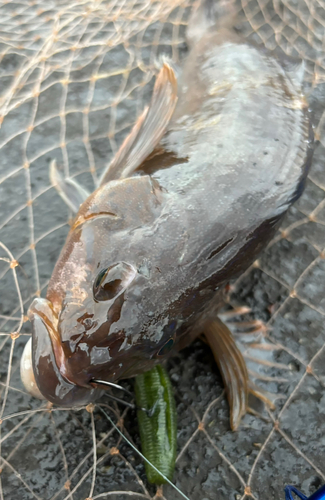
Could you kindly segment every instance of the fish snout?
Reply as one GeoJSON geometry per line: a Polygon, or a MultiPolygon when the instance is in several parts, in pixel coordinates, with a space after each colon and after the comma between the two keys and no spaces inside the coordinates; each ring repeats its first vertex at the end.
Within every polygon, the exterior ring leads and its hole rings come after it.
{"type": "Polygon", "coordinates": [[[81,387],[70,381],[66,373],[66,362],[65,355],[57,328],[58,321],[51,302],[46,299],[35,299],[31,305],[28,312],[29,317],[32,324],[32,338],[26,344],[21,363],[21,378],[26,389],[33,396],[47,400],[57,405],[68,407],[80,406],[91,402],[98,398],[102,392],[100,389],[89,387],[81,387]]]}

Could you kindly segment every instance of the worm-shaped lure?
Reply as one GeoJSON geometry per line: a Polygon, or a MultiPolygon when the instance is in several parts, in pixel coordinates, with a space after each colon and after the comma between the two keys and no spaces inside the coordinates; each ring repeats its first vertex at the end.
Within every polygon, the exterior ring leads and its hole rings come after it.
{"type": "MultiPolygon", "coordinates": [[[[141,410],[137,411],[141,441],[142,451],[145,457],[164,475],[171,480],[174,472],[176,456],[177,432],[177,422],[175,401],[171,384],[169,377],[166,371],[162,366],[158,365],[149,371],[136,377],[135,387],[136,401],[138,407],[147,409],[147,411],[141,410]]],[[[166,482],[163,477],[154,470],[149,464],[145,464],[147,478],[150,483],[158,484],[162,484],[166,482]]]]}

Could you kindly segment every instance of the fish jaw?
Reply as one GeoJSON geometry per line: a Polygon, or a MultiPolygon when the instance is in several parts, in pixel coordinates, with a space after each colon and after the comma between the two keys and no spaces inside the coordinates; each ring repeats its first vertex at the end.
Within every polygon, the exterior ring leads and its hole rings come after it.
{"type": "Polygon", "coordinates": [[[75,407],[84,405],[94,401],[99,398],[103,391],[92,387],[81,387],[70,381],[66,373],[66,363],[64,350],[57,329],[57,319],[50,301],[36,298],[30,306],[28,313],[32,326],[32,339],[26,344],[21,365],[21,378],[27,391],[35,397],[46,399],[54,404],[65,407],[75,407]],[[31,359],[32,363],[27,361],[31,359]]]}

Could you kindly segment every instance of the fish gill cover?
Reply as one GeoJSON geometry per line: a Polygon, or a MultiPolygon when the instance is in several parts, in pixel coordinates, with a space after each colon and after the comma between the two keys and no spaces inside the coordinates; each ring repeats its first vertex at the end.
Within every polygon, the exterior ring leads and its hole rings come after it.
{"type": "MultiPolygon", "coordinates": [[[[0,393],[0,446],[0,498],[6,500],[15,498],[26,499],[94,499],[153,498],[157,491],[146,483],[143,462],[98,412],[51,409],[26,393],[20,380],[19,365],[22,350],[31,333],[26,311],[34,296],[44,295],[48,281],[68,231],[69,213],[50,184],[48,174],[49,163],[55,158],[64,171],[91,189],[98,176],[124,138],[150,96],[160,55],[166,54],[179,63],[186,53],[185,31],[192,6],[190,0],[42,1],[5,1],[0,6],[0,393]]],[[[263,412],[263,418],[246,415],[237,433],[229,431],[229,415],[221,380],[208,347],[199,340],[170,361],[168,367],[176,392],[178,420],[178,455],[174,479],[179,489],[192,500],[262,498],[283,499],[283,486],[290,481],[309,495],[325,481],[324,451],[325,437],[325,168],[325,10],[323,0],[240,0],[235,4],[239,14],[238,27],[243,34],[266,46],[305,59],[305,85],[319,142],[304,195],[290,211],[276,237],[254,265],[230,288],[229,308],[246,305],[252,310],[241,319],[263,321],[258,348],[251,343],[245,355],[254,368],[254,357],[264,358],[263,388],[281,394],[274,412],[263,412]]],[[[133,412],[110,403],[104,398],[101,404],[111,407],[111,416],[139,448],[139,438],[133,412]]],[[[178,494],[168,486],[163,489],[165,499],[176,498],[178,494]]]]}

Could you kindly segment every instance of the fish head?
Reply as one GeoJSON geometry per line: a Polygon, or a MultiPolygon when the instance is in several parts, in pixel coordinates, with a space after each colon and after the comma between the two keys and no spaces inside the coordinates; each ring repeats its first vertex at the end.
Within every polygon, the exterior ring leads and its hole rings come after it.
{"type": "MultiPolygon", "coordinates": [[[[115,216],[114,207],[102,209],[93,197],[91,211],[92,217],[87,218],[90,206],[82,207],[71,229],[64,247],[57,262],[48,287],[46,298],[35,298],[28,311],[32,326],[32,340],[28,344],[22,362],[22,378],[28,391],[37,395],[36,387],[43,397],[55,404],[68,407],[84,405],[101,396],[102,390],[93,380],[98,379],[113,382],[144,372],[160,361],[173,348],[176,323],[171,320],[166,307],[167,303],[163,296],[166,289],[166,275],[162,275],[159,266],[164,265],[161,249],[158,244],[156,252],[151,243],[157,237],[152,224],[161,213],[162,201],[156,193],[151,180],[145,176],[137,179],[126,180],[123,186],[123,193],[130,182],[141,188],[132,191],[135,201],[132,207],[132,195],[127,202],[128,208],[122,214],[121,207],[126,205],[125,200],[118,199],[119,215],[115,216]],[[139,199],[143,201],[139,210],[139,199]]],[[[114,190],[110,186],[110,198],[114,199],[114,190]]],[[[165,267],[171,266],[166,257],[165,267]]]]}
{"type": "Polygon", "coordinates": [[[28,356],[31,381],[27,387],[32,394],[40,397],[33,389],[37,389],[44,398],[60,406],[79,406],[96,400],[102,394],[102,388],[92,381],[97,379],[113,382],[144,372],[160,362],[174,347],[177,320],[170,321],[162,306],[159,311],[151,312],[152,301],[146,299],[153,289],[147,284],[148,278],[143,276],[134,265],[121,261],[102,269],[88,282],[93,285],[86,291],[84,287],[82,300],[72,295],[70,291],[66,294],[60,310],[49,299],[35,298],[29,309],[29,315],[33,329],[32,338],[27,347],[22,363],[25,373],[28,366],[28,356]]]}

